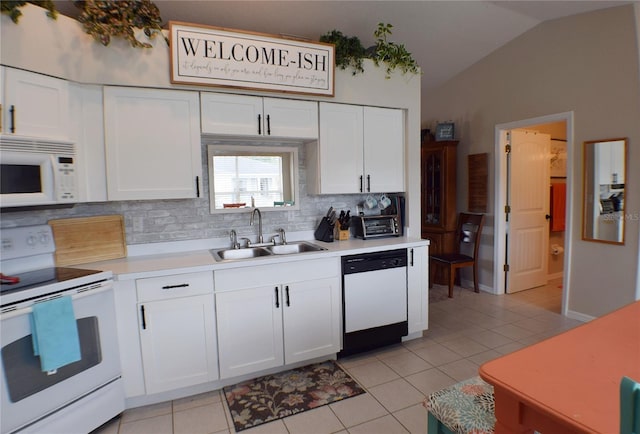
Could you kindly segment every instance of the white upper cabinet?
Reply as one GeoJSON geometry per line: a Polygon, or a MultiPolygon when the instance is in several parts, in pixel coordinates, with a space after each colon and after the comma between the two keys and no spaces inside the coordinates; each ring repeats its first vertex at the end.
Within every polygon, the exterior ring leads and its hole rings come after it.
{"type": "Polygon", "coordinates": [[[37,137],[47,139],[69,141],[69,93],[67,81],[48,76],[7,67],[3,70],[2,133],[23,136],[37,137]]]}
{"type": "Polygon", "coordinates": [[[267,126],[262,130],[267,136],[308,139],[318,139],[318,103],[311,101],[292,100],[273,98],[263,98],[264,120],[267,126]]]}
{"type": "Polygon", "coordinates": [[[200,196],[202,179],[201,148],[199,125],[200,114],[197,93],[188,91],[111,87],[104,87],[105,143],[106,147],[108,200],[133,200],[194,198],[200,196]]]}
{"type": "Polygon", "coordinates": [[[201,125],[203,134],[223,135],[253,137],[271,137],[305,139],[316,139],[318,135],[318,103],[311,101],[307,101],[239,95],[201,92],[200,96],[202,116],[201,125]]]}
{"type": "Polygon", "coordinates": [[[364,162],[365,192],[399,192],[404,191],[404,131],[403,114],[402,110],[371,107],[364,107],[364,162]]]}
{"type": "Polygon", "coordinates": [[[600,185],[617,184],[625,184],[625,151],[624,142],[620,141],[604,141],[596,144],[596,169],[598,182],[600,185]]]}
{"type": "Polygon", "coordinates": [[[307,157],[309,164],[309,186],[311,193],[318,194],[371,193],[396,192],[404,191],[404,126],[402,110],[329,103],[320,103],[320,135],[318,145],[312,144],[308,146],[307,157]]]}
{"type": "MultiPolygon", "coordinates": [[[[313,193],[335,194],[348,193],[358,193],[363,191],[363,165],[364,161],[363,146],[364,129],[362,107],[342,104],[320,103],[320,136],[317,148],[318,152],[317,159],[319,184],[310,182],[308,188],[319,187],[313,193]]],[[[317,146],[311,145],[309,150],[315,150],[317,146]]],[[[313,153],[309,153],[307,157],[311,157],[313,153]]]]}

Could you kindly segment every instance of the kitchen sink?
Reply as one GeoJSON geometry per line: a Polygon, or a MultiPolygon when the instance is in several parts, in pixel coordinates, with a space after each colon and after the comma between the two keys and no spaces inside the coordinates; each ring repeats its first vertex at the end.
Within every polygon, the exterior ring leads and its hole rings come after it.
{"type": "Polygon", "coordinates": [[[233,260],[254,258],[264,256],[268,256],[272,254],[270,251],[262,247],[248,247],[250,248],[232,249],[228,249],[212,250],[215,259],[220,260],[233,260]]]}
{"type": "Polygon", "coordinates": [[[236,249],[227,248],[225,249],[210,250],[212,254],[217,261],[230,260],[240,260],[275,255],[287,255],[326,250],[326,248],[307,242],[295,242],[289,244],[266,246],[268,247],[252,247],[236,249]]]}
{"type": "Polygon", "coordinates": [[[273,254],[278,255],[294,254],[298,253],[319,251],[327,249],[311,243],[305,242],[295,242],[297,243],[292,243],[280,245],[276,245],[267,247],[273,254]]]}

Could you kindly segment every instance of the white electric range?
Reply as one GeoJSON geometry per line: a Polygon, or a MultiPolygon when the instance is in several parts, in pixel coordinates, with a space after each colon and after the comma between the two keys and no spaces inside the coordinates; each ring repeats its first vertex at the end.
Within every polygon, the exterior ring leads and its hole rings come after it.
{"type": "Polygon", "coordinates": [[[1,342],[1,360],[2,374],[0,378],[1,410],[1,433],[86,433],[100,426],[124,410],[124,390],[122,385],[111,272],[62,267],[56,267],[54,258],[55,244],[50,225],[39,225],[1,229],[2,248],[0,298],[1,342]],[[79,360],[50,371],[42,370],[39,356],[33,354],[31,310],[35,304],[48,302],[62,297],[70,297],[77,326],[81,356],[79,360]]]}

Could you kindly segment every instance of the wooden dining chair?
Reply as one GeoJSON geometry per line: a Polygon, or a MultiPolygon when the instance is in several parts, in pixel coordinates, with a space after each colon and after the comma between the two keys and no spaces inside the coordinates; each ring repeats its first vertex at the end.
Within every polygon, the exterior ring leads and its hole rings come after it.
{"type": "Polygon", "coordinates": [[[620,386],[620,434],[640,434],[640,383],[637,382],[628,377],[623,377],[620,386]]]}
{"type": "Polygon", "coordinates": [[[474,289],[476,293],[479,292],[478,274],[478,262],[477,260],[480,238],[484,221],[484,214],[460,213],[458,217],[457,227],[455,237],[456,251],[452,253],[434,254],[430,256],[430,270],[431,284],[434,280],[436,267],[443,267],[448,269],[448,294],[449,298],[453,298],[453,289],[459,269],[465,267],[473,267],[473,273],[474,289]]]}

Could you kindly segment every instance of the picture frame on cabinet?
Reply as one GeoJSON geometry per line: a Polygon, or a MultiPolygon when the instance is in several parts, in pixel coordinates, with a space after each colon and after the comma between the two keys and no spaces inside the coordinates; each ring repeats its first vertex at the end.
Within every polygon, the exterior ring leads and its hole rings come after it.
{"type": "Polygon", "coordinates": [[[454,122],[444,122],[436,124],[435,137],[435,141],[441,141],[454,140],[454,122]]]}

